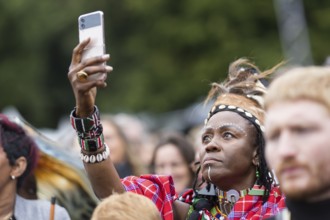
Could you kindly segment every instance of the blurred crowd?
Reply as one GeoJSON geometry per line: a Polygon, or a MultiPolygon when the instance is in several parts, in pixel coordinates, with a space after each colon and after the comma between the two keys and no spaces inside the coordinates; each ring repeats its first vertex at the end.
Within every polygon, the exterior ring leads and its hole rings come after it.
{"type": "MultiPolygon", "coordinates": [[[[195,164],[198,160],[198,155],[201,124],[182,130],[156,129],[152,128],[143,120],[136,116],[122,113],[118,114],[110,114],[102,113],[101,120],[103,127],[104,141],[109,147],[111,152],[110,156],[121,178],[132,175],[137,176],[149,173],[155,173],[163,175],[172,175],[179,194],[184,190],[191,187],[194,180],[194,174],[195,164]]],[[[76,134],[68,120],[64,120],[59,124],[58,129],[54,130],[47,129],[40,132],[57,143],[60,143],[64,150],[70,153],[74,157],[79,159],[80,151],[80,146],[76,134]]]]}
{"type": "Polygon", "coordinates": [[[57,129],[36,129],[13,110],[0,115],[0,149],[1,175],[0,218],[14,220],[26,218],[45,219],[48,215],[52,219],[142,219],[159,220],[186,219],[190,220],[211,219],[274,219],[275,215],[281,219],[307,219],[312,217],[323,216],[315,219],[328,219],[330,214],[327,208],[330,204],[330,182],[328,165],[330,120],[329,113],[330,102],[329,97],[330,80],[329,67],[295,67],[279,69],[283,62],[263,72],[247,59],[241,58],[230,64],[227,78],[222,82],[213,82],[205,102],[213,100],[212,105],[207,107],[209,114],[198,112],[206,121],[195,121],[180,129],[174,125],[182,124],[183,118],[176,118],[181,123],[172,123],[172,127],[160,124],[153,126],[135,115],[100,112],[95,102],[97,93],[90,92],[95,88],[106,86],[106,77],[96,79],[87,77],[100,71],[111,72],[112,68],[98,64],[109,60],[109,55],[92,58],[86,63],[79,58],[88,43],[88,39],[79,44],[74,50],[68,76],[75,95],[77,105],[68,117],[60,121],[57,129]],[[274,81],[269,85],[266,77],[275,74],[274,81]],[[86,78],[80,79],[79,74],[85,74],[86,78]]]}
{"type": "MultiPolygon", "coordinates": [[[[158,129],[152,128],[147,122],[134,115],[124,114],[107,114],[103,113],[101,119],[104,131],[104,141],[110,148],[111,158],[121,178],[132,175],[137,176],[149,173],[172,176],[178,195],[193,186],[194,182],[201,183],[201,177],[195,180],[194,173],[197,169],[200,134],[201,124],[183,130],[167,129],[158,129]]],[[[89,199],[85,199],[84,207],[88,202],[90,207],[86,208],[85,212],[79,213],[76,209],[76,205],[72,205],[73,201],[79,201],[79,198],[86,194],[79,184],[73,184],[67,188],[68,183],[64,184],[61,189],[56,189],[58,184],[62,184],[65,182],[73,182],[70,176],[71,169],[67,169],[67,166],[73,166],[74,172],[83,171],[75,178],[85,182],[86,187],[90,188],[89,184],[84,173],[81,165],[80,148],[76,134],[67,118],[60,120],[57,129],[51,129],[48,128],[40,129],[34,127],[23,119],[21,115],[15,109],[9,108],[4,110],[5,114],[15,118],[17,122],[23,126],[39,145],[42,155],[44,155],[39,162],[39,168],[36,169],[36,175],[30,175],[25,182],[24,186],[20,189],[19,194],[23,197],[29,199],[45,199],[50,200],[51,196],[58,196],[57,202],[66,208],[74,220],[84,216],[85,220],[90,218],[94,207],[98,204],[98,200],[92,195],[88,195],[89,199]],[[54,164],[49,166],[50,161],[58,159],[57,164],[61,172],[53,168],[54,164]],[[67,193],[65,197],[61,195],[67,193]],[[60,174],[61,178],[57,178],[60,174]],[[73,189],[74,193],[70,193],[73,189]]],[[[89,188],[87,194],[92,192],[89,188]]]]}

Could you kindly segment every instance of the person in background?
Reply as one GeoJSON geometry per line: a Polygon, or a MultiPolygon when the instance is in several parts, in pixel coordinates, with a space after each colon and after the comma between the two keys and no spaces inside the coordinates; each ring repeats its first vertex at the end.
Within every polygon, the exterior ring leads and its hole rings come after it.
{"type": "Polygon", "coordinates": [[[267,114],[265,126],[266,130],[266,157],[270,166],[275,172],[281,186],[281,190],[287,196],[286,203],[288,208],[272,219],[290,219],[294,220],[321,219],[330,219],[330,134],[330,67],[321,67],[311,66],[309,67],[296,67],[288,70],[272,82],[270,86],[269,91],[265,98],[265,103],[267,114]]]}
{"type": "Polygon", "coordinates": [[[180,196],[186,189],[193,187],[194,175],[193,166],[195,155],[194,146],[187,140],[183,134],[176,132],[178,133],[173,133],[165,134],[161,137],[154,150],[151,162],[151,169],[152,173],[163,175],[169,175],[173,177],[174,185],[176,191],[180,196]]]}
{"type": "Polygon", "coordinates": [[[193,145],[195,150],[195,157],[192,168],[193,168],[194,173],[198,173],[196,177],[195,175],[195,181],[194,186],[195,184],[196,189],[201,189],[205,187],[206,186],[205,179],[204,181],[202,175],[198,170],[200,166],[200,153],[202,146],[200,139],[203,129],[204,125],[202,124],[198,124],[191,128],[188,132],[187,137],[193,145]]]}
{"type": "Polygon", "coordinates": [[[128,192],[120,194],[115,194],[111,196],[106,198],[100,202],[94,211],[91,220],[134,220],[138,219],[143,220],[161,220],[161,217],[157,208],[153,202],[145,196],[128,192]]]}
{"type": "Polygon", "coordinates": [[[132,148],[131,144],[124,132],[122,127],[118,125],[112,115],[107,114],[103,114],[101,119],[103,128],[104,142],[109,146],[111,153],[111,158],[121,178],[131,175],[140,175],[146,172],[146,170],[141,162],[139,157],[136,157],[136,154],[132,148]]]}
{"type": "MultiPolygon", "coordinates": [[[[38,148],[34,142],[25,132],[22,127],[11,121],[9,119],[6,115],[0,114],[0,169],[1,173],[0,180],[0,219],[10,220],[19,219],[17,220],[24,219],[44,220],[50,218],[51,210],[51,201],[35,200],[28,200],[18,195],[18,192],[22,185],[26,177],[28,177],[33,171],[37,164],[38,158],[38,148]]],[[[55,205],[54,219],[63,220],[70,219],[67,211],[62,207],[55,205]]]]}
{"type": "Polygon", "coordinates": [[[72,61],[69,68],[68,77],[75,96],[76,106],[70,115],[70,120],[79,137],[83,141],[88,141],[89,145],[82,145],[81,153],[84,166],[94,191],[99,198],[104,198],[116,193],[122,193],[126,191],[144,195],[152,200],[156,205],[164,220],[231,219],[263,219],[275,215],[285,207],[284,200],[278,186],[274,185],[273,177],[265,162],[263,128],[264,111],[262,103],[266,89],[262,82],[263,78],[274,71],[276,67],[268,71],[261,73],[256,66],[245,59],[240,59],[230,64],[228,77],[221,83],[214,83],[209,94],[209,99],[216,98],[206,119],[201,138],[202,147],[200,153],[200,171],[207,184],[206,191],[202,193],[193,189],[191,194],[186,194],[178,199],[171,176],[156,175],[130,176],[120,180],[112,161],[108,147],[102,140],[103,133],[99,110],[95,104],[96,98],[96,90],[107,86],[106,82],[107,74],[112,71],[112,66],[99,65],[108,61],[110,56],[106,55],[91,58],[81,63],[82,52],[89,43],[89,39],[78,44],[73,51],[72,61]],[[96,77],[88,77],[92,75],[96,77]]]}
{"type": "Polygon", "coordinates": [[[30,200],[37,199],[38,199],[37,190],[37,181],[35,176],[32,172],[30,175],[26,177],[24,182],[23,182],[21,187],[18,190],[18,195],[26,199],[32,199],[30,200]]]}
{"type": "Polygon", "coordinates": [[[122,129],[129,141],[132,151],[132,155],[139,158],[139,162],[147,169],[149,167],[155,143],[154,142],[154,135],[151,131],[150,125],[141,119],[139,116],[131,114],[123,113],[114,114],[114,118],[116,122],[122,129]]]}

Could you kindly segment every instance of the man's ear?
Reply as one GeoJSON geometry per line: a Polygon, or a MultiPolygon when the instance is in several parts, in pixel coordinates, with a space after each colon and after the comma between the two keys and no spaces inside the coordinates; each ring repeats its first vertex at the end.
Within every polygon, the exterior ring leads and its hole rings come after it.
{"type": "Polygon", "coordinates": [[[256,166],[260,165],[259,164],[259,155],[257,151],[259,149],[256,148],[253,153],[253,156],[252,163],[256,166]]]}
{"type": "Polygon", "coordinates": [[[27,161],[25,157],[21,157],[17,158],[13,167],[12,168],[11,173],[10,175],[15,177],[17,178],[21,176],[24,172],[26,169],[27,165],[27,161]]]}

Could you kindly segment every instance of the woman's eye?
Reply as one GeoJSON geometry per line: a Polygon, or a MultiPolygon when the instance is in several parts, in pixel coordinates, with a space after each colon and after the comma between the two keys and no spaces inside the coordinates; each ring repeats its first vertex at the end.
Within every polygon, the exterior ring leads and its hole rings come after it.
{"type": "Polygon", "coordinates": [[[224,132],[223,135],[224,138],[227,139],[233,138],[234,136],[232,133],[228,132],[224,132]]]}
{"type": "Polygon", "coordinates": [[[205,143],[209,143],[212,139],[210,135],[204,135],[202,138],[202,143],[207,144],[205,143]]]}

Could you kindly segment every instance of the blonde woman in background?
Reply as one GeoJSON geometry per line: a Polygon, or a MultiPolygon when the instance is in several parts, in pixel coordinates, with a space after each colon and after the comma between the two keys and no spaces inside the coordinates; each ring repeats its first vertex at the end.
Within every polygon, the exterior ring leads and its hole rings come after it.
{"type": "Polygon", "coordinates": [[[160,214],[157,208],[153,202],[145,196],[128,192],[120,194],[115,194],[101,201],[94,211],[91,220],[151,220],[161,220],[160,214]]]}

